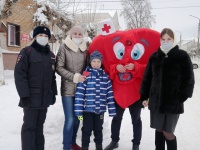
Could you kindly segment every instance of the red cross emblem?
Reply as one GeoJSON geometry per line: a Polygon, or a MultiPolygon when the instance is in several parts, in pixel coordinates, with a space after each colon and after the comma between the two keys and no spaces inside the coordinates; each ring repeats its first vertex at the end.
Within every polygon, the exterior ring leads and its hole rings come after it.
{"type": "Polygon", "coordinates": [[[109,29],[111,28],[110,25],[104,24],[104,28],[103,26],[102,31],[106,31],[106,33],[109,33],[109,29]]]}

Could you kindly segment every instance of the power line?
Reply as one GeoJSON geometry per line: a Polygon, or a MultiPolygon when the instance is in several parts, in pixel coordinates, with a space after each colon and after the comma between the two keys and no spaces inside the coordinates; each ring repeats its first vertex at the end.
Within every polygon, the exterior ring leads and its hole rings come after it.
{"type": "Polygon", "coordinates": [[[151,9],[165,9],[178,8],[191,8],[198,7],[196,8],[200,7],[200,6],[180,6],[176,7],[162,7],[158,8],[160,7],[154,8],[151,9]]]}
{"type": "MultiPolygon", "coordinates": [[[[179,7],[163,7],[151,8],[154,9],[177,9],[190,8],[199,8],[200,6],[179,6],[181,7],[177,6],[179,7]]],[[[101,11],[104,10],[124,10],[121,8],[112,8],[108,9],[101,9],[101,11]]]]}
{"type": "MultiPolygon", "coordinates": [[[[71,2],[62,2],[64,1],[60,2],[58,3],[104,3],[117,2],[121,3],[123,1],[120,0],[116,1],[118,0],[106,1],[100,0],[102,1],[83,1],[75,2],[77,1],[71,2]]],[[[150,2],[153,3],[158,3],[169,2],[180,1],[178,0],[170,0],[166,1],[160,1],[150,2]]],[[[145,0],[141,0],[139,1],[143,1],[145,0]]]]}

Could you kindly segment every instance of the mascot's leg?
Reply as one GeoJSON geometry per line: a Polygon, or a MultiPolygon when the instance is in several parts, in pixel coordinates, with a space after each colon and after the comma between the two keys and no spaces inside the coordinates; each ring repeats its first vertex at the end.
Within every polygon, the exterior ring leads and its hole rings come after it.
{"type": "Polygon", "coordinates": [[[133,138],[132,143],[133,141],[133,146],[132,150],[139,150],[140,140],[141,142],[142,130],[142,123],[140,115],[141,115],[141,108],[140,101],[138,101],[136,102],[130,106],[129,107],[129,111],[132,119],[133,129],[133,138]]]}
{"type": "Polygon", "coordinates": [[[121,108],[116,102],[116,114],[118,114],[114,117],[113,117],[111,125],[111,137],[112,141],[111,142],[104,150],[112,150],[118,147],[118,142],[120,138],[119,137],[120,130],[121,126],[122,117],[124,113],[125,109],[121,108]]]}

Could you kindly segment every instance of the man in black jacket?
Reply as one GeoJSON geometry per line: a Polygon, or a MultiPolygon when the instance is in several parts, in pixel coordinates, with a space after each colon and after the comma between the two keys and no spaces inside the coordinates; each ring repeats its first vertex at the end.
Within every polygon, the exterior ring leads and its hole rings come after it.
{"type": "Polygon", "coordinates": [[[46,27],[42,26],[37,26],[33,32],[33,36],[34,40],[30,47],[28,46],[21,50],[18,56],[14,72],[15,82],[16,86],[20,99],[19,106],[23,108],[24,114],[23,123],[21,133],[22,146],[22,150],[44,150],[44,144],[43,125],[45,121],[46,117],[47,109],[49,106],[54,104],[56,100],[55,95],[57,95],[57,91],[55,71],[55,55],[51,52],[49,47],[48,42],[51,36],[50,30],[46,27]]]}

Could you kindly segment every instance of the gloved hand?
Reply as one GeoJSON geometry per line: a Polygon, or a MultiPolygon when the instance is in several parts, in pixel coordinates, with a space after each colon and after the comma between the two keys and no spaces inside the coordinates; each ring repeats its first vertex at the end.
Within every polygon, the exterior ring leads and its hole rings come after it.
{"type": "Polygon", "coordinates": [[[21,106],[26,109],[29,108],[30,104],[30,97],[25,97],[21,98],[20,102],[21,100],[21,106]]]}
{"type": "Polygon", "coordinates": [[[78,116],[78,118],[81,122],[83,120],[83,116],[78,116]]]}
{"type": "Polygon", "coordinates": [[[182,103],[183,103],[187,100],[188,96],[184,93],[178,92],[179,101],[182,103]]]}

